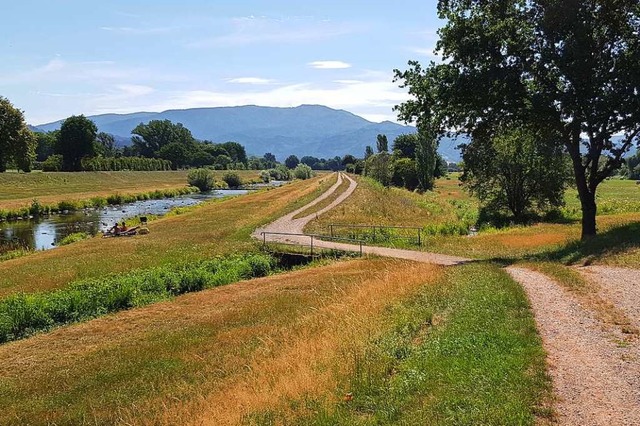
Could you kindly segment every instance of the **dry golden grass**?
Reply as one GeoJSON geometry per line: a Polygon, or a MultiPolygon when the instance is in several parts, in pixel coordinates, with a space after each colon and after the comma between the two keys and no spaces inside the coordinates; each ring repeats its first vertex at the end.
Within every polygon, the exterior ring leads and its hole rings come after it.
{"type": "MultiPolygon", "coordinates": [[[[136,194],[149,192],[158,189],[168,189],[181,188],[187,185],[187,170],[180,171],[134,172],[129,171],[109,172],[34,172],[29,174],[7,173],[0,174],[0,186],[3,190],[0,194],[0,209],[14,209],[29,206],[34,199],[38,199],[41,204],[53,204],[62,201],[85,201],[97,196],[105,197],[116,193],[125,194],[136,194]]],[[[259,181],[259,173],[256,171],[237,171],[244,181],[259,181]]],[[[220,181],[226,171],[214,171],[216,178],[220,181]]]]}
{"type": "MultiPolygon", "coordinates": [[[[316,204],[308,208],[294,216],[293,219],[305,217],[321,210],[326,207],[334,201],[343,193],[346,191],[350,184],[350,183],[347,179],[343,179],[342,183],[338,187],[332,194],[323,200],[316,204]]],[[[337,183],[338,174],[335,174],[335,179],[333,179],[333,184],[337,183]]]]}
{"type": "MultiPolygon", "coordinates": [[[[385,188],[366,178],[356,177],[359,185],[350,197],[334,209],[309,223],[304,230],[311,233],[326,233],[329,224],[336,223],[383,225],[423,226],[433,224],[438,224],[458,220],[455,209],[448,200],[460,199],[472,203],[471,199],[463,193],[456,192],[454,196],[444,196],[437,192],[422,194],[414,193],[398,188],[385,188]]],[[[449,181],[443,179],[438,181],[438,186],[442,182],[446,187],[456,185],[457,180],[449,181]]]]}
{"type": "Polygon", "coordinates": [[[332,182],[326,176],[298,182],[281,187],[226,200],[208,202],[184,214],[160,219],[149,224],[150,234],[129,238],[107,239],[95,238],[0,263],[0,297],[19,291],[32,292],[58,288],[73,280],[103,276],[107,274],[124,272],[133,269],[190,261],[254,249],[256,245],[249,236],[254,229],[300,207],[326,190],[332,182]]]}
{"type": "Polygon", "coordinates": [[[349,357],[384,327],[384,308],[418,291],[421,286],[435,281],[442,270],[434,266],[403,261],[377,259],[353,261],[240,283],[178,298],[173,301],[121,313],[5,345],[0,347],[0,387],[0,423],[77,423],[83,420],[99,423],[152,424],[238,424],[245,414],[270,408],[286,409],[288,401],[309,395],[330,400],[336,393],[339,378],[352,363],[349,357]]]}

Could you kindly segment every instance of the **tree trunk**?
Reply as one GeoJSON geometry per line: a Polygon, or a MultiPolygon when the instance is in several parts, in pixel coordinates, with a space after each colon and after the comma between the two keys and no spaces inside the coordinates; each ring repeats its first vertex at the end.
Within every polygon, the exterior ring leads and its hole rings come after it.
{"type": "Polygon", "coordinates": [[[586,171],[583,165],[578,143],[567,143],[566,146],[569,154],[572,160],[577,189],[581,205],[582,217],[582,227],[581,238],[583,241],[591,238],[595,236],[597,232],[596,223],[596,218],[597,208],[595,200],[595,187],[593,192],[587,182],[586,171]]]}

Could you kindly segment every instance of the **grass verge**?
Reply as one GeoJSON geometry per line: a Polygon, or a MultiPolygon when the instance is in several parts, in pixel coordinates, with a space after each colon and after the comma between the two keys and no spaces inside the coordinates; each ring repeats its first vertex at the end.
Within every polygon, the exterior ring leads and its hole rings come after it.
{"type": "Polygon", "coordinates": [[[423,285],[417,294],[397,305],[380,320],[386,323],[384,331],[359,350],[351,351],[345,361],[350,364],[350,373],[339,380],[338,392],[331,396],[308,395],[303,398],[290,400],[285,406],[252,413],[245,418],[249,424],[363,425],[430,425],[445,424],[468,425],[535,424],[537,420],[549,420],[553,415],[546,404],[550,397],[550,381],[545,372],[545,356],[526,296],[521,287],[496,266],[485,264],[475,264],[448,269],[442,279],[434,285],[423,285]]]}

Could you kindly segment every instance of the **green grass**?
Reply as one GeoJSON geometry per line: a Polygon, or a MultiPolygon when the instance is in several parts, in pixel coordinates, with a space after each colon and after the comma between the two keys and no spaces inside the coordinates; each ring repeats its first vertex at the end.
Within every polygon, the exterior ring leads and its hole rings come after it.
{"type": "Polygon", "coordinates": [[[310,398],[291,401],[289,409],[296,413],[293,417],[274,410],[252,413],[247,423],[260,424],[284,423],[314,425],[450,425],[470,425],[535,424],[537,417],[549,419],[553,413],[545,406],[550,397],[550,381],[545,372],[545,356],[525,293],[521,287],[496,266],[488,264],[474,264],[448,269],[444,279],[433,285],[424,286],[419,294],[395,307],[388,315],[388,332],[372,340],[363,352],[351,355],[352,374],[344,380],[334,400],[341,401],[348,392],[354,399],[327,405],[327,401],[310,398]]]}

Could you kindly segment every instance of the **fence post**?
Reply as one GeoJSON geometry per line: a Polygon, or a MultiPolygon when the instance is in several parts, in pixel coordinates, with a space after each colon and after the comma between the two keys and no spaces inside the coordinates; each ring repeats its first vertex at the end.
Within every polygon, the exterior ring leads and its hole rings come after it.
{"type": "Polygon", "coordinates": [[[421,247],[421,228],[418,228],[418,246],[421,247]]]}
{"type": "Polygon", "coordinates": [[[376,228],[377,227],[373,226],[373,241],[375,244],[376,240],[376,228]]]}
{"type": "Polygon", "coordinates": [[[360,257],[364,256],[363,255],[363,248],[362,241],[359,242],[360,248],[360,257]]]}
{"type": "Polygon", "coordinates": [[[334,235],[333,224],[331,224],[329,225],[330,229],[330,234],[333,239],[334,235]]]}
{"type": "Polygon", "coordinates": [[[262,232],[263,240],[263,248],[266,247],[266,233],[264,232],[262,232]]]}
{"type": "Polygon", "coordinates": [[[311,257],[313,257],[313,253],[314,245],[313,247],[314,236],[312,236],[314,235],[310,236],[311,240],[311,257]]]}

